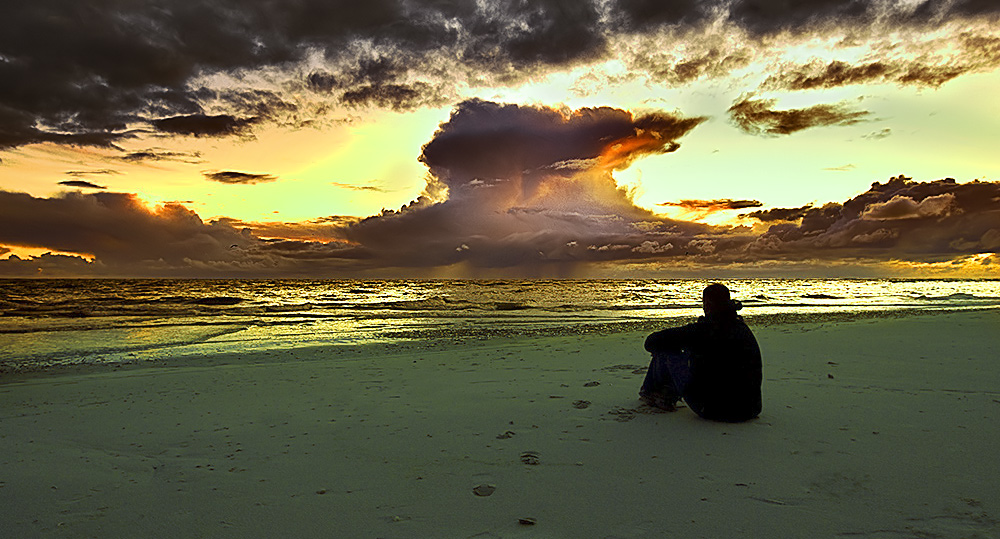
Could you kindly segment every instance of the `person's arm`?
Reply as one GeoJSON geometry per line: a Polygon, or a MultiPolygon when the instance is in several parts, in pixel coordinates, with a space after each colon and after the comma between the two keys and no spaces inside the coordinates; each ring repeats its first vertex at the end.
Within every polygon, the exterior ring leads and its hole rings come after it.
{"type": "Polygon", "coordinates": [[[647,338],[644,345],[645,349],[650,352],[670,352],[679,351],[690,345],[695,340],[698,330],[698,322],[679,327],[666,329],[650,334],[647,338]]]}

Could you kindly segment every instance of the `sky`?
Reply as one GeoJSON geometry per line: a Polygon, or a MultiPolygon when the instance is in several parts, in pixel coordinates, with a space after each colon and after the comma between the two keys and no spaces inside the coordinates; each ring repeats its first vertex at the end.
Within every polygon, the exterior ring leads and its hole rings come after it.
{"type": "Polygon", "coordinates": [[[1000,4],[993,0],[383,0],[355,1],[169,0],[17,0],[0,4],[0,277],[398,278],[917,277],[1000,278],[1000,180],[1000,4]]]}

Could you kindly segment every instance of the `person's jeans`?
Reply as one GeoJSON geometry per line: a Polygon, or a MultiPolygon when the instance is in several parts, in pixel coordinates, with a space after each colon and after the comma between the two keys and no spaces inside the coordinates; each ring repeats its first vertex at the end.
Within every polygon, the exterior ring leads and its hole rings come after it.
{"type": "Polygon", "coordinates": [[[677,352],[657,352],[653,354],[644,380],[639,392],[640,396],[661,397],[672,404],[684,397],[686,389],[691,379],[690,364],[690,353],[685,351],[677,352]]]}

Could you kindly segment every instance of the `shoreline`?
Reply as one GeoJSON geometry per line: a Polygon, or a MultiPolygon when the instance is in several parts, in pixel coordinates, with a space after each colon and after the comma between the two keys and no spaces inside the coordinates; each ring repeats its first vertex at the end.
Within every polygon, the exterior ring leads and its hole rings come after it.
{"type": "Polygon", "coordinates": [[[990,536],[1000,520],[1000,465],[992,457],[1000,411],[1000,374],[993,355],[1000,346],[1000,311],[985,311],[753,327],[764,354],[764,411],[759,419],[738,425],[700,420],[688,409],[666,414],[640,406],[636,395],[647,360],[639,332],[502,339],[345,350],[322,347],[251,353],[242,362],[196,363],[32,377],[0,386],[0,516],[13,536],[376,537],[645,537],[650,535],[791,537],[807,529],[814,535],[990,536]]]}
{"type": "MultiPolygon", "coordinates": [[[[403,332],[383,332],[376,335],[390,341],[355,344],[310,344],[286,346],[275,346],[251,349],[249,353],[272,356],[277,352],[288,350],[336,349],[358,354],[370,353],[378,355],[392,354],[394,350],[422,346],[443,347],[478,342],[576,336],[601,336],[630,333],[649,333],[674,325],[680,325],[694,321],[695,317],[679,317],[654,320],[632,320],[616,322],[582,323],[558,327],[549,326],[535,327],[503,326],[491,328],[473,326],[443,329],[436,328],[403,332]]],[[[194,364],[198,365],[206,355],[214,359],[205,366],[241,362],[238,357],[249,352],[206,340],[206,342],[104,354],[113,357],[117,355],[126,359],[99,362],[64,360],[49,364],[0,364],[0,386],[13,381],[39,376],[47,376],[194,364]]],[[[936,316],[958,313],[1000,311],[1000,307],[984,307],[942,308],[912,308],[881,310],[759,314],[742,315],[752,329],[788,325],[800,325],[854,322],[859,320],[936,316]]]]}

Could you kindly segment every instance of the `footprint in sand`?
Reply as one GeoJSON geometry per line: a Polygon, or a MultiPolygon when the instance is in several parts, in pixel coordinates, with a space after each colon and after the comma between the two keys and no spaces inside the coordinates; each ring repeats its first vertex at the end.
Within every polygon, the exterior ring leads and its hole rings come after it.
{"type": "Polygon", "coordinates": [[[520,455],[520,459],[523,464],[530,465],[538,465],[540,462],[538,453],[534,451],[525,451],[520,455]]]}
{"type": "Polygon", "coordinates": [[[572,407],[579,409],[585,409],[589,407],[591,403],[590,401],[584,400],[577,400],[572,403],[572,407]]]}
{"type": "Polygon", "coordinates": [[[604,372],[629,371],[634,374],[645,373],[647,368],[640,365],[626,364],[619,364],[617,365],[612,365],[600,368],[595,370],[604,372]]]}
{"type": "Polygon", "coordinates": [[[637,410],[628,408],[618,407],[614,408],[607,413],[615,416],[614,419],[621,422],[626,422],[634,419],[637,412],[637,410]]]}
{"type": "Polygon", "coordinates": [[[493,494],[496,490],[496,486],[491,484],[482,484],[473,488],[472,490],[475,495],[481,497],[487,497],[493,494]]]}
{"type": "Polygon", "coordinates": [[[655,414],[668,413],[669,410],[643,404],[636,408],[616,407],[608,412],[608,414],[613,415],[616,421],[625,422],[632,420],[639,414],[655,414]]]}

